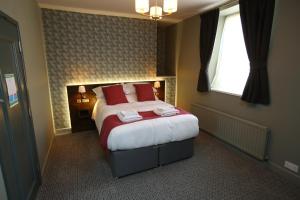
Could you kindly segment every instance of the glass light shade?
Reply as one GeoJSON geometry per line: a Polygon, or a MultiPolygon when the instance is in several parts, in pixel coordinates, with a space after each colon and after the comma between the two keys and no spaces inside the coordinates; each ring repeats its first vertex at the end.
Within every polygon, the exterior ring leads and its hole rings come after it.
{"type": "Polygon", "coordinates": [[[150,9],[150,17],[155,20],[161,19],[162,17],[162,8],[158,6],[152,6],[150,9]]]}
{"type": "Polygon", "coordinates": [[[177,0],[164,0],[163,11],[166,13],[173,13],[177,11],[177,0]]]}
{"type": "Polygon", "coordinates": [[[149,12],[149,0],[135,0],[135,9],[137,13],[139,13],[143,14],[149,12]]]}
{"type": "Polygon", "coordinates": [[[155,81],[154,84],[154,88],[160,88],[161,86],[160,87],[160,82],[159,81],[155,81]]]}
{"type": "Polygon", "coordinates": [[[85,93],[86,91],[85,86],[79,86],[78,91],[80,93],[85,93]]]}

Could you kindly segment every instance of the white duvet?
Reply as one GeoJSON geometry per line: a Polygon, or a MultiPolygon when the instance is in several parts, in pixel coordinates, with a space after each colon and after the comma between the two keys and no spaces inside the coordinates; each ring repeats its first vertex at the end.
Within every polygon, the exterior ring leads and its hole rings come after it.
{"type": "MultiPolygon", "coordinates": [[[[181,115],[177,115],[169,117],[162,117],[154,119],[139,121],[119,126],[112,129],[107,142],[108,149],[112,151],[133,149],[143,147],[161,144],[170,142],[179,141],[195,137],[199,134],[198,118],[191,114],[185,114],[181,115]]],[[[153,111],[155,108],[163,106],[171,106],[171,105],[159,100],[154,101],[137,102],[114,105],[105,105],[99,102],[96,103],[94,109],[92,117],[95,121],[99,134],[101,130],[104,119],[110,115],[116,114],[120,111],[125,111],[134,110],[138,112],[147,111],[153,111]]]]}

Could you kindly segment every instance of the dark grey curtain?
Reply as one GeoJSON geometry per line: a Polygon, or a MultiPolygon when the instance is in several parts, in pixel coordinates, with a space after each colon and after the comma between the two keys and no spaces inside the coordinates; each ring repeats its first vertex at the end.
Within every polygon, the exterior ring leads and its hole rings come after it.
{"type": "Polygon", "coordinates": [[[264,104],[266,105],[270,103],[269,88],[267,68],[267,62],[270,39],[271,33],[274,10],[275,4],[275,0],[239,0],[240,12],[241,19],[245,43],[250,64],[250,71],[248,79],[242,96],[242,100],[252,103],[259,104],[264,104]]]}
{"type": "Polygon", "coordinates": [[[200,15],[201,20],[200,29],[200,51],[201,67],[198,82],[197,90],[201,92],[205,92],[209,91],[209,84],[207,72],[212,53],[214,45],[217,28],[219,16],[219,9],[215,9],[200,15]]]}

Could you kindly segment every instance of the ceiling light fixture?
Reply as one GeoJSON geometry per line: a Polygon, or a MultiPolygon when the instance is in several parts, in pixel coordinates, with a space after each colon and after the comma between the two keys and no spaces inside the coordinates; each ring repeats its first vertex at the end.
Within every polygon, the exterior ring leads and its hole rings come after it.
{"type": "Polygon", "coordinates": [[[135,9],[137,13],[150,17],[150,19],[156,20],[160,20],[163,16],[170,15],[175,12],[177,11],[177,0],[162,0],[163,2],[163,8],[157,4],[157,0],[155,0],[155,5],[151,6],[151,8],[149,2],[149,0],[135,0],[135,9]],[[149,11],[149,6],[150,8],[150,10],[149,11]]]}

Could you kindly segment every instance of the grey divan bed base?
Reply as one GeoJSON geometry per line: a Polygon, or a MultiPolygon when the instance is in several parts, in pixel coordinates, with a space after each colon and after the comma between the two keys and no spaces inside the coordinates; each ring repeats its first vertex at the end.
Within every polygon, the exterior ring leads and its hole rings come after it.
{"type": "Polygon", "coordinates": [[[130,150],[114,151],[109,151],[108,156],[108,160],[114,177],[121,177],[142,171],[171,163],[180,160],[188,158],[193,156],[193,144],[194,138],[181,141],[152,146],[139,148],[130,150]]]}

